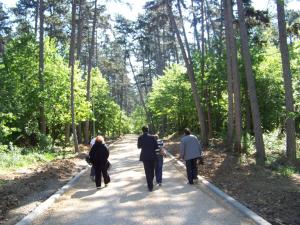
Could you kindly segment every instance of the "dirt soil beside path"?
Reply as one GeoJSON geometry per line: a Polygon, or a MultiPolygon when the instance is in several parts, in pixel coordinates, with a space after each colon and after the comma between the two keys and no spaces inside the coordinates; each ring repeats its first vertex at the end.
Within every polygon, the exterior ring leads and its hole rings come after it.
{"type": "MultiPolygon", "coordinates": [[[[231,196],[256,213],[274,225],[300,225],[300,178],[299,174],[291,177],[287,177],[281,176],[270,170],[256,166],[250,162],[241,162],[238,157],[230,153],[225,152],[219,148],[209,148],[204,153],[205,161],[204,165],[199,165],[199,175],[200,175],[226,193],[231,196]]],[[[179,139],[165,143],[170,153],[177,157],[179,156],[179,139]]]]}
{"type": "Polygon", "coordinates": [[[88,148],[84,146],[80,146],[81,153],[73,158],[56,160],[44,165],[33,168],[19,170],[12,173],[8,173],[4,174],[0,172],[0,179],[8,182],[0,186],[0,225],[8,225],[15,224],[40,204],[48,198],[64,185],[75,175],[88,165],[85,160],[85,158],[88,148]]]}

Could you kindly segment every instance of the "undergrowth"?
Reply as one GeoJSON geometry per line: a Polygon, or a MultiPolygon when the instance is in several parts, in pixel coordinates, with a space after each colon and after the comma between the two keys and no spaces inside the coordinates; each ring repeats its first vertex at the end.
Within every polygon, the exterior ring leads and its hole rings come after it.
{"type": "MultiPolygon", "coordinates": [[[[263,135],[265,147],[266,159],[265,163],[266,167],[271,169],[275,172],[283,176],[290,176],[294,174],[299,173],[300,168],[297,168],[297,166],[287,160],[285,152],[286,148],[285,135],[279,130],[281,129],[277,129],[272,132],[266,133],[263,135]]],[[[248,154],[255,155],[255,145],[254,138],[246,135],[243,142],[248,154]]],[[[297,151],[296,153],[298,160],[300,156],[300,140],[298,137],[296,140],[297,151]]]]}
{"type": "Polygon", "coordinates": [[[59,151],[55,151],[51,150],[43,151],[37,148],[23,148],[10,145],[0,145],[0,171],[8,171],[21,168],[24,168],[44,163],[49,162],[56,159],[60,159],[73,157],[75,154],[72,152],[61,149],[59,151]]]}

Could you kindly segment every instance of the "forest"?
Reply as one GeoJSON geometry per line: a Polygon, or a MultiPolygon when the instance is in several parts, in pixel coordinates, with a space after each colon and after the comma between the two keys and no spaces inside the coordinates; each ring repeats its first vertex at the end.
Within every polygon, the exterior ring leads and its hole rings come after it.
{"type": "Polygon", "coordinates": [[[13,154],[26,155],[30,153],[46,153],[72,145],[75,153],[79,151],[78,144],[88,144],[92,136],[101,134],[109,138],[115,138],[128,133],[139,133],[142,124],[148,124],[152,133],[156,133],[165,138],[181,133],[186,126],[199,136],[205,148],[216,142],[221,143],[226,149],[239,155],[253,156],[257,165],[264,165],[280,159],[285,161],[292,173],[297,171],[297,162],[299,158],[300,110],[300,10],[285,9],[284,1],[273,1],[274,10],[256,10],[250,0],[208,0],[174,1],[168,0],[146,1],[144,5],[144,13],[139,15],[136,20],[130,20],[121,15],[111,16],[105,2],[81,0],[19,0],[12,9],[0,3],[0,137],[1,167],[5,168],[12,163],[13,154]]]}
{"type": "MultiPolygon", "coordinates": [[[[133,20],[121,15],[112,15],[107,1],[93,0],[17,0],[15,6],[7,7],[4,1],[0,2],[0,171],[9,171],[76,155],[82,147],[88,145],[92,137],[101,134],[111,141],[126,134],[139,134],[143,125],[148,125],[152,134],[156,134],[168,141],[177,140],[187,126],[199,137],[204,149],[230,153],[237,157],[240,164],[247,162],[260,168],[265,168],[287,177],[297,175],[299,182],[300,159],[300,7],[293,9],[287,7],[290,1],[270,0],[268,10],[257,10],[252,0],[153,0],[144,2],[143,12],[133,20]]],[[[124,0],[113,1],[122,8],[131,4],[124,0]]],[[[0,187],[9,182],[0,177],[0,187]]]]}

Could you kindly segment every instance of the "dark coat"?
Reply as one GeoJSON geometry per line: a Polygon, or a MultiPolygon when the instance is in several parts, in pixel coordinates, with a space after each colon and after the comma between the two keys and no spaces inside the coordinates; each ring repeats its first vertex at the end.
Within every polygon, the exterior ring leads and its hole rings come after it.
{"type": "Polygon", "coordinates": [[[147,134],[149,133],[144,133],[143,135],[139,136],[137,146],[139,148],[141,148],[140,159],[140,161],[155,160],[156,160],[157,157],[156,156],[155,150],[158,149],[158,145],[156,140],[155,140],[154,136],[147,134]]]}
{"type": "Polygon", "coordinates": [[[98,167],[102,167],[106,165],[107,164],[109,155],[109,151],[106,145],[101,143],[96,142],[91,149],[90,153],[89,154],[92,165],[98,167]]]}

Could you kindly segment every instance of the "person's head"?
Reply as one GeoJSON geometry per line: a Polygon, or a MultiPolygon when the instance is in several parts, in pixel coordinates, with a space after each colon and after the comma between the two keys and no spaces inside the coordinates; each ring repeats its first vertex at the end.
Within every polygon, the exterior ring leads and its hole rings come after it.
{"type": "Polygon", "coordinates": [[[149,130],[148,126],[143,126],[142,129],[143,133],[145,133],[149,132],[149,130]]]}
{"type": "Polygon", "coordinates": [[[159,138],[160,137],[156,134],[152,136],[155,138],[153,139],[158,140],[159,138]]]}
{"type": "Polygon", "coordinates": [[[95,141],[97,142],[95,143],[99,143],[104,144],[105,142],[104,137],[100,135],[97,136],[95,141]]]}
{"type": "Polygon", "coordinates": [[[186,135],[190,135],[191,133],[189,128],[185,128],[184,131],[185,136],[186,135]]]}

